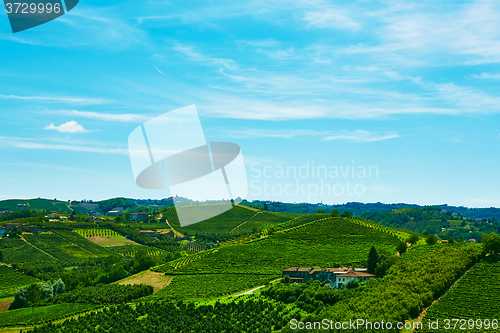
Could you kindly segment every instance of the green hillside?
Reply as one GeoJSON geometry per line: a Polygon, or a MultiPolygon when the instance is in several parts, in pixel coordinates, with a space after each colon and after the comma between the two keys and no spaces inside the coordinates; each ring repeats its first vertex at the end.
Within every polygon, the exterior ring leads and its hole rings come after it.
{"type": "Polygon", "coordinates": [[[73,211],[69,208],[69,204],[70,203],[56,200],[40,199],[31,199],[27,200],[21,199],[12,199],[0,201],[0,211],[5,210],[14,211],[31,209],[37,211],[46,210],[56,212],[70,213],[73,211]],[[27,206],[17,207],[19,204],[27,206]]]}
{"type": "MultiPolygon", "coordinates": [[[[432,332],[457,332],[464,331],[458,327],[462,326],[467,329],[474,328],[478,330],[487,329],[484,324],[485,319],[490,319],[490,330],[493,318],[499,320],[500,308],[500,286],[499,282],[500,274],[500,262],[489,262],[485,261],[475,265],[441,298],[427,310],[423,321],[425,329],[420,332],[431,332],[428,328],[428,322],[438,320],[442,323],[440,331],[433,329],[432,332]],[[458,324],[456,329],[445,329],[445,319],[452,319],[455,318],[464,319],[464,322],[473,319],[473,325],[469,327],[470,322],[463,325],[463,322],[458,324]],[[480,324],[477,319],[482,319],[480,324]]],[[[454,326],[454,322],[450,322],[451,328],[454,326]]]]}
{"type": "MultiPolygon", "coordinates": [[[[268,281],[279,277],[282,269],[292,266],[331,267],[353,265],[360,266],[362,261],[366,259],[369,249],[374,246],[394,254],[399,240],[393,235],[354,223],[350,219],[340,218],[325,218],[275,233],[269,236],[245,243],[226,246],[193,255],[189,258],[185,258],[154,268],[155,271],[163,272],[174,277],[172,285],[163,290],[160,294],[181,294],[175,288],[184,284],[175,281],[188,279],[187,276],[197,276],[201,279],[213,279],[215,274],[226,275],[238,282],[238,275],[245,276],[247,280],[254,277],[258,280],[252,285],[257,286],[257,282],[262,283],[263,278],[268,281]]],[[[230,291],[224,284],[218,284],[219,293],[223,294],[230,291]]],[[[241,284],[240,289],[252,287],[247,284],[241,284]]],[[[235,288],[233,283],[230,288],[235,288]]]]}
{"type": "Polygon", "coordinates": [[[13,296],[18,289],[27,285],[38,282],[39,280],[27,275],[21,273],[13,269],[6,266],[0,265],[0,298],[8,297],[9,296],[13,296]]]}

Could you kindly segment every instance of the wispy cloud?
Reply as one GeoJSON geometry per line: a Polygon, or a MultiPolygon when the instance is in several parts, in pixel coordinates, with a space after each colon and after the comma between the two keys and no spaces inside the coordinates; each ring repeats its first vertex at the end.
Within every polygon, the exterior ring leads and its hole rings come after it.
{"type": "Polygon", "coordinates": [[[386,140],[401,137],[397,132],[371,132],[364,130],[346,131],[348,130],[328,131],[320,131],[304,129],[264,129],[248,128],[250,129],[228,130],[223,131],[223,136],[231,138],[282,138],[287,139],[297,137],[322,137],[321,141],[338,140],[346,140],[356,142],[368,142],[386,140]]]}
{"type": "Polygon", "coordinates": [[[138,122],[147,120],[151,118],[151,117],[147,115],[143,115],[126,113],[122,114],[102,113],[90,111],[66,110],[47,110],[42,113],[47,114],[65,116],[76,117],[99,120],[114,122],[138,122]]]}
{"type": "Polygon", "coordinates": [[[370,142],[386,140],[400,137],[400,135],[394,132],[389,132],[381,133],[371,132],[363,130],[356,130],[354,131],[341,131],[337,132],[337,134],[329,136],[323,139],[324,141],[335,140],[345,140],[353,142],[370,142]]]}
{"type": "Polygon", "coordinates": [[[79,124],[75,121],[69,121],[65,123],[58,126],[56,126],[52,123],[48,125],[43,129],[47,130],[55,130],[62,133],[83,133],[88,132],[83,126],[79,124]]]}
{"type": "Polygon", "coordinates": [[[252,129],[228,130],[223,132],[224,136],[232,138],[289,138],[303,136],[323,136],[331,134],[331,132],[327,131],[304,130],[298,129],[292,129],[288,130],[284,129],[262,129],[250,128],[252,129]]]}
{"type": "Polygon", "coordinates": [[[362,27],[360,23],[355,21],[348,15],[346,11],[340,8],[325,8],[321,11],[312,11],[305,13],[304,19],[307,23],[307,27],[331,28],[351,30],[358,30],[362,27]]]}
{"type": "Polygon", "coordinates": [[[83,146],[70,145],[56,144],[47,144],[31,142],[18,142],[13,144],[14,146],[19,148],[32,149],[41,150],[39,149],[54,150],[60,150],[78,152],[85,152],[100,153],[111,154],[128,155],[128,149],[110,148],[106,148],[83,146]]]}
{"type": "Polygon", "coordinates": [[[500,79],[500,74],[480,73],[482,74],[478,75],[472,75],[473,78],[482,79],[500,79]]]}
{"type": "Polygon", "coordinates": [[[179,43],[175,43],[175,44],[172,48],[173,50],[183,54],[193,61],[197,63],[202,65],[221,66],[231,70],[234,70],[238,68],[238,66],[234,60],[230,59],[209,56],[195,51],[193,47],[179,43]]]}
{"type": "Polygon", "coordinates": [[[0,137],[0,145],[4,145],[18,148],[40,150],[58,150],[78,152],[100,153],[109,154],[128,155],[128,149],[120,148],[110,148],[110,143],[97,143],[93,145],[77,144],[70,143],[64,144],[58,143],[54,143],[52,139],[36,138],[8,137],[0,137]]]}
{"type": "Polygon", "coordinates": [[[93,104],[100,104],[108,102],[103,99],[98,99],[86,98],[76,97],[54,96],[30,96],[10,95],[6,95],[0,94],[0,99],[28,100],[45,101],[49,102],[70,103],[93,104]]]}

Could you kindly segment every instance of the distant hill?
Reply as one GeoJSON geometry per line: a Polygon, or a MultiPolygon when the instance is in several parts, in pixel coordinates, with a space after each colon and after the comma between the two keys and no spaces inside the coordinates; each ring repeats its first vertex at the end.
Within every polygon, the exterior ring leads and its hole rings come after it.
{"type": "Polygon", "coordinates": [[[344,204],[333,205],[329,205],[321,203],[285,203],[277,201],[270,201],[254,200],[250,202],[244,200],[241,205],[264,207],[265,202],[269,211],[290,213],[309,214],[316,213],[320,210],[326,210],[326,213],[330,213],[333,209],[337,209],[341,213],[346,211],[350,212],[355,216],[361,216],[366,213],[373,212],[396,210],[404,208],[415,208],[438,207],[450,212],[455,212],[466,217],[473,219],[491,219],[500,220],[500,208],[491,207],[489,208],[471,208],[460,206],[450,206],[446,204],[442,204],[426,206],[414,204],[398,203],[387,204],[378,202],[372,203],[349,202],[344,204]]]}
{"type": "Polygon", "coordinates": [[[10,211],[33,210],[38,211],[47,210],[55,212],[63,212],[67,213],[72,211],[69,207],[70,203],[64,201],[44,199],[39,198],[37,199],[12,199],[0,201],[0,211],[10,211]]]}

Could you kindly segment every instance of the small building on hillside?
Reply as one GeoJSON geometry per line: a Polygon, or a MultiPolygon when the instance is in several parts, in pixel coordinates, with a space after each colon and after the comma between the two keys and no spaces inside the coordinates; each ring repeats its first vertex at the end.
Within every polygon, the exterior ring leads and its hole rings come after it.
{"type": "Polygon", "coordinates": [[[19,223],[7,223],[5,226],[5,231],[8,232],[12,230],[12,229],[19,228],[19,229],[22,233],[23,229],[23,224],[19,223]]]}
{"type": "Polygon", "coordinates": [[[152,230],[140,230],[140,233],[143,234],[150,235],[148,236],[154,237],[156,236],[156,232],[152,230]]]}
{"type": "Polygon", "coordinates": [[[51,213],[49,214],[45,217],[52,218],[59,218],[59,214],[57,213],[51,213]]]}
{"type": "Polygon", "coordinates": [[[157,235],[163,236],[161,235],[167,236],[171,238],[174,238],[175,236],[174,232],[170,231],[163,231],[161,232],[157,235]]]}
{"type": "Polygon", "coordinates": [[[368,280],[376,276],[372,274],[366,273],[366,269],[358,268],[341,267],[335,268],[329,268],[317,269],[309,267],[291,267],[282,271],[282,278],[288,276],[291,282],[298,283],[304,283],[310,280],[315,280],[322,281],[331,280],[330,285],[339,288],[350,279],[354,279],[360,282],[368,280]]]}
{"type": "Polygon", "coordinates": [[[130,219],[133,220],[146,220],[149,216],[149,214],[144,212],[140,212],[138,213],[131,213],[130,215],[130,219]]]}
{"type": "Polygon", "coordinates": [[[0,216],[10,213],[9,211],[0,211],[0,216]]]}
{"type": "Polygon", "coordinates": [[[472,239],[467,240],[472,243],[476,243],[476,239],[474,239],[470,238],[472,239]]]}
{"type": "Polygon", "coordinates": [[[119,210],[111,210],[113,211],[108,211],[107,216],[117,216],[121,213],[120,212],[119,210]]]}
{"type": "Polygon", "coordinates": [[[441,240],[441,243],[448,243],[448,240],[441,240]]]}

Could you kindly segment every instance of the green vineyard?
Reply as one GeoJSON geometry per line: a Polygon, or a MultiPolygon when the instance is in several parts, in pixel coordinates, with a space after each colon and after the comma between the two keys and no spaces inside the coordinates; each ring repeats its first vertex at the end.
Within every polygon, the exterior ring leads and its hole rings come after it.
{"type": "MultiPolygon", "coordinates": [[[[500,316],[500,262],[491,263],[486,261],[474,265],[449,291],[427,310],[426,314],[423,321],[424,328],[428,327],[428,321],[434,321],[438,320],[443,323],[445,319],[464,319],[455,329],[439,330],[443,332],[458,332],[463,330],[458,329],[464,321],[468,323],[463,326],[469,331],[482,331],[486,327],[478,327],[480,324],[484,326],[484,322],[480,323],[477,319],[485,320],[489,319],[491,324],[492,319],[497,319],[497,324],[500,316]],[[471,326],[472,330],[469,330],[469,324],[473,322],[471,326]]],[[[423,330],[420,332],[431,332],[428,330],[423,330]]]]}
{"type": "Polygon", "coordinates": [[[98,228],[100,229],[95,228],[97,229],[80,229],[74,230],[75,232],[84,237],[91,237],[96,236],[111,237],[120,236],[121,238],[121,235],[110,229],[98,228]]]}
{"type": "Polygon", "coordinates": [[[100,306],[99,305],[87,304],[56,304],[42,307],[24,308],[4,312],[0,312],[0,327],[24,325],[30,325],[48,322],[65,318],[85,312],[87,312],[100,306]]]}
{"type": "Polygon", "coordinates": [[[39,280],[30,276],[21,273],[13,269],[6,266],[0,265],[0,298],[8,297],[9,296],[13,296],[18,289],[27,285],[34,283],[39,282],[39,280]]]}
{"type": "Polygon", "coordinates": [[[186,257],[184,262],[175,262],[162,266],[157,267],[154,269],[169,274],[188,274],[241,273],[264,274],[280,274],[282,269],[292,266],[312,266],[316,267],[359,266],[361,261],[366,260],[367,252],[372,245],[394,253],[399,240],[392,235],[353,223],[343,218],[327,218],[294,227],[283,232],[275,233],[267,237],[241,244],[230,245],[217,248],[217,249],[186,257]]]}

